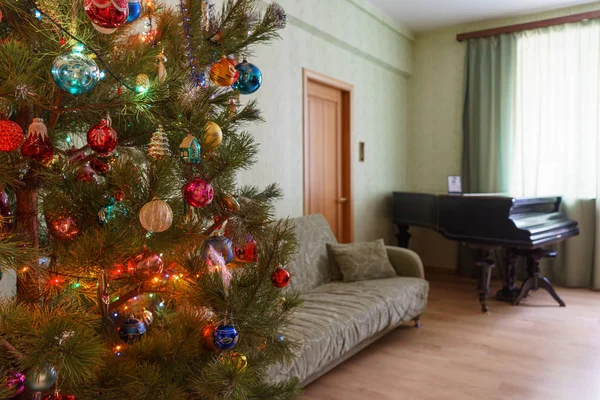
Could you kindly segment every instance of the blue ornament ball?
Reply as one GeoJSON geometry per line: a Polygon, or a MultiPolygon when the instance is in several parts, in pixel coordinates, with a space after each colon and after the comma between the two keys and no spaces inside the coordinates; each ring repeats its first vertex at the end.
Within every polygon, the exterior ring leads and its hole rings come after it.
{"type": "Polygon", "coordinates": [[[232,241],[228,238],[224,236],[213,236],[206,240],[206,248],[207,250],[209,245],[213,247],[217,252],[221,253],[224,259],[226,264],[230,263],[234,258],[233,245],[232,241]]]}
{"type": "Polygon", "coordinates": [[[146,325],[141,321],[132,316],[126,320],[120,325],[119,330],[119,337],[123,340],[128,343],[132,343],[133,341],[138,340],[146,333],[146,325]]]}
{"type": "Polygon", "coordinates": [[[50,365],[46,365],[41,368],[34,368],[27,373],[25,383],[26,387],[33,392],[43,392],[48,390],[52,388],[56,382],[57,378],[57,374],[55,369],[50,365]]]}
{"type": "Polygon", "coordinates": [[[239,79],[232,85],[232,88],[238,90],[242,94],[246,95],[251,94],[257,91],[260,87],[262,83],[262,74],[259,68],[245,60],[236,66],[236,70],[240,73],[239,79]]]}
{"type": "Polygon", "coordinates": [[[220,325],[214,330],[213,335],[213,342],[216,348],[220,350],[229,350],[233,349],[236,345],[239,339],[239,335],[235,327],[228,325],[220,325]]]}
{"type": "Polygon", "coordinates": [[[142,7],[140,1],[141,0],[129,0],[128,2],[128,6],[129,12],[128,17],[126,21],[128,24],[133,22],[137,20],[140,16],[142,12],[142,7]]]}
{"type": "Polygon", "coordinates": [[[100,69],[94,60],[87,55],[80,52],[73,51],[73,52],[61,54],[54,61],[51,71],[51,75],[58,86],[63,90],[71,94],[76,95],[84,94],[93,90],[97,85],[100,79],[100,69]]]}

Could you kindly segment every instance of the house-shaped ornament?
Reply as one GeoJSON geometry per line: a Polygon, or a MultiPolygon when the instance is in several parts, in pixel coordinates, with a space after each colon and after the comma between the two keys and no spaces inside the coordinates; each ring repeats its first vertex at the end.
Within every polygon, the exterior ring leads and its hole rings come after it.
{"type": "Polygon", "coordinates": [[[188,133],[188,135],[184,138],[179,147],[180,151],[180,156],[185,162],[193,164],[199,164],[201,160],[201,146],[199,141],[192,134],[188,133]]]}

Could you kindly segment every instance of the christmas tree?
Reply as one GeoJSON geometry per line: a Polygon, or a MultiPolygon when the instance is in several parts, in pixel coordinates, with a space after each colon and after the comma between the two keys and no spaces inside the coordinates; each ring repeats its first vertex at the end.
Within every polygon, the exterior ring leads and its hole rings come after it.
{"type": "Polygon", "coordinates": [[[179,0],[173,7],[151,0],[0,0],[0,215],[0,271],[17,270],[17,297],[0,301],[0,398],[87,399],[288,399],[297,396],[297,381],[271,383],[267,368],[290,359],[296,345],[282,334],[294,308],[302,302],[297,295],[283,290],[290,278],[285,266],[295,252],[295,237],[288,221],[274,219],[273,204],[282,194],[275,184],[264,189],[236,184],[237,171],[252,167],[259,150],[248,128],[262,119],[256,102],[242,96],[256,91],[262,83],[260,68],[250,62],[254,46],[275,40],[287,21],[284,10],[275,3],[260,9],[256,0],[227,0],[218,11],[209,0],[179,0]]]}

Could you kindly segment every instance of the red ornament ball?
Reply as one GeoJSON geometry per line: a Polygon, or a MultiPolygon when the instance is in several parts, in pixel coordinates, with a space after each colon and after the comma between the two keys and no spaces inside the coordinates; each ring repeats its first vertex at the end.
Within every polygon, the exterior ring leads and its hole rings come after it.
{"type": "Polygon", "coordinates": [[[58,393],[53,393],[55,394],[46,395],[44,398],[44,400],[77,400],[75,396],[73,395],[66,395],[58,393]]]}
{"type": "Polygon", "coordinates": [[[214,195],[214,190],[211,184],[199,178],[195,178],[192,182],[190,182],[184,186],[183,191],[183,196],[185,200],[191,207],[200,208],[208,206],[212,202],[214,195]]]}
{"type": "Polygon", "coordinates": [[[87,136],[87,142],[90,148],[96,152],[102,154],[107,154],[111,152],[116,148],[118,139],[116,131],[112,128],[110,119],[103,119],[100,123],[89,130],[87,136]]]}
{"type": "Polygon", "coordinates": [[[128,0],[84,0],[84,8],[87,15],[94,24],[103,29],[98,31],[104,33],[112,33],[112,30],[124,25],[127,21],[129,14],[128,0]]]}
{"type": "Polygon", "coordinates": [[[76,182],[82,182],[88,184],[99,184],[99,180],[98,176],[95,171],[91,168],[89,162],[80,167],[75,178],[76,182]]]}
{"type": "Polygon", "coordinates": [[[236,245],[234,249],[235,255],[239,260],[247,262],[257,262],[258,260],[257,242],[250,235],[247,241],[244,245],[240,246],[236,245]]]}
{"type": "Polygon", "coordinates": [[[113,198],[118,202],[123,201],[125,194],[124,190],[120,188],[118,188],[115,192],[113,198]]]}
{"type": "Polygon", "coordinates": [[[92,157],[90,160],[90,166],[93,170],[99,174],[103,175],[107,174],[110,170],[111,168],[111,164],[107,161],[102,160],[97,157],[92,157]]]}
{"type": "Polygon", "coordinates": [[[20,146],[23,141],[24,137],[24,133],[22,128],[16,123],[10,120],[0,120],[0,151],[4,152],[8,152],[16,150],[20,146]]]}
{"type": "Polygon", "coordinates": [[[50,234],[57,239],[61,241],[70,241],[76,238],[80,231],[77,221],[75,218],[66,214],[61,214],[54,216],[47,216],[48,226],[50,234]]]}
{"type": "Polygon", "coordinates": [[[157,275],[162,273],[164,265],[160,255],[148,249],[145,249],[136,256],[130,259],[127,264],[128,272],[133,275],[138,279],[142,279],[146,280],[154,277],[157,275]]]}
{"type": "Polygon", "coordinates": [[[291,277],[289,272],[283,268],[282,267],[278,267],[273,273],[271,278],[272,280],[273,285],[278,288],[284,288],[288,286],[290,282],[291,277]]]}
{"type": "Polygon", "coordinates": [[[217,349],[213,341],[213,335],[216,328],[216,324],[211,323],[209,324],[208,324],[203,328],[201,333],[202,337],[202,341],[203,347],[207,350],[212,351],[216,351],[217,349]]]}

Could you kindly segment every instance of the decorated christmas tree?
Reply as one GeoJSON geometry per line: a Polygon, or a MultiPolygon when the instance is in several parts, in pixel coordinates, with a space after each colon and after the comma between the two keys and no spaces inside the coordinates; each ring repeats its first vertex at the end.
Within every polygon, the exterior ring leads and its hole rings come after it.
{"type": "Polygon", "coordinates": [[[249,129],[262,119],[256,102],[243,96],[257,91],[262,83],[261,70],[251,62],[253,46],[274,41],[286,23],[285,11],[275,3],[261,8],[256,0],[226,0],[219,10],[208,0],[179,0],[170,4],[147,0],[0,0],[0,225],[0,271],[16,270],[18,280],[17,297],[0,300],[0,398],[41,399],[288,399],[297,396],[296,382],[270,383],[267,369],[292,358],[295,344],[283,334],[291,313],[301,302],[296,294],[283,291],[291,277],[284,267],[295,251],[295,237],[287,220],[275,220],[272,203],[281,196],[276,184],[263,189],[237,184],[237,172],[252,167],[259,150],[249,129]]]}

